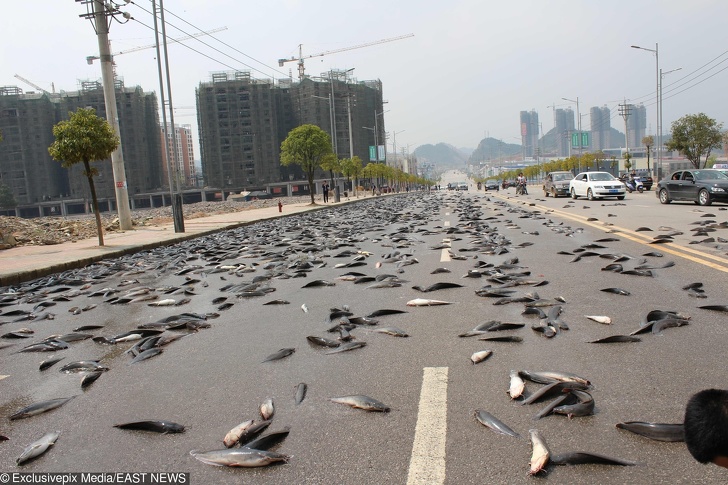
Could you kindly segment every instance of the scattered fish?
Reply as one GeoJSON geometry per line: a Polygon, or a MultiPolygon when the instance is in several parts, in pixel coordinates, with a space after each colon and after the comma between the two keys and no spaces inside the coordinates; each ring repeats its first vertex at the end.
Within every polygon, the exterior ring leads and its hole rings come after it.
{"type": "Polygon", "coordinates": [[[605,324],[611,324],[612,322],[611,318],[607,316],[593,316],[585,315],[585,317],[598,323],[605,324]]]}
{"type": "Polygon", "coordinates": [[[122,429],[147,431],[165,434],[174,433],[181,433],[185,431],[185,426],[170,421],[156,420],[149,420],[147,421],[143,421],[131,422],[119,424],[115,424],[114,427],[122,429]]]}
{"type": "Polygon", "coordinates": [[[381,402],[365,395],[349,395],[351,396],[346,396],[330,398],[331,402],[349,405],[354,408],[377,412],[389,412],[390,408],[381,402]]]}
{"type": "Polygon", "coordinates": [[[59,398],[38,402],[30,405],[9,416],[9,420],[14,420],[27,418],[33,416],[53,410],[63,405],[75,397],[74,396],[66,398],[59,398]]]}
{"type": "Polygon", "coordinates": [[[272,399],[268,398],[260,405],[259,410],[261,416],[263,420],[270,420],[273,416],[275,412],[274,404],[272,399]]]}
{"type": "Polygon", "coordinates": [[[408,306],[429,306],[444,305],[448,305],[452,303],[450,302],[440,300],[424,299],[418,298],[409,301],[405,304],[408,306]]]}
{"type": "Polygon", "coordinates": [[[60,435],[60,431],[56,431],[47,433],[43,436],[26,447],[20,456],[16,460],[16,465],[20,466],[28,461],[38,457],[47,451],[56,441],[60,435]]]}
{"type": "Polygon", "coordinates": [[[638,337],[629,335],[614,335],[607,337],[587,342],[588,343],[610,343],[631,342],[639,342],[642,340],[638,337]]]}
{"type": "Polygon", "coordinates": [[[278,462],[288,463],[289,457],[286,455],[263,450],[257,450],[243,447],[239,448],[218,450],[203,452],[199,452],[195,450],[190,451],[191,456],[204,463],[215,466],[244,467],[263,467],[278,462]]]}
{"type": "Polygon", "coordinates": [[[248,420],[241,423],[229,431],[226,435],[223,440],[223,444],[228,448],[230,448],[239,442],[240,439],[244,432],[254,425],[254,420],[248,420]]]}
{"type": "Polygon", "coordinates": [[[473,353],[470,358],[472,364],[477,364],[484,361],[491,356],[493,352],[490,350],[484,350],[473,353]]]}
{"type": "Polygon", "coordinates": [[[550,461],[556,465],[569,465],[592,464],[598,464],[624,466],[634,466],[638,463],[617,458],[608,457],[604,455],[585,452],[569,452],[551,456],[550,461]]]}
{"type": "Polygon", "coordinates": [[[486,411],[479,409],[474,412],[476,420],[485,426],[500,434],[520,438],[520,435],[505,424],[486,411]]]}
{"type": "Polygon", "coordinates": [[[541,471],[542,471],[549,461],[550,457],[550,452],[544,439],[537,429],[531,429],[529,432],[531,440],[532,450],[532,455],[531,455],[529,475],[535,475],[541,471]]]}
{"type": "Polygon", "coordinates": [[[305,398],[307,391],[307,384],[305,383],[299,383],[296,387],[295,399],[295,404],[300,404],[305,398]]]}
{"type": "Polygon", "coordinates": [[[604,289],[599,290],[604,292],[611,293],[619,295],[628,296],[631,294],[629,291],[619,288],[604,288],[604,289]]]}
{"type": "Polygon", "coordinates": [[[682,423],[678,424],[658,423],[634,421],[616,423],[617,428],[626,430],[639,435],[656,441],[675,442],[679,442],[684,441],[684,427],[682,423]]]}
{"type": "Polygon", "coordinates": [[[295,348],[284,348],[266,357],[262,362],[266,362],[278,360],[282,359],[291,355],[295,352],[295,348]]]}

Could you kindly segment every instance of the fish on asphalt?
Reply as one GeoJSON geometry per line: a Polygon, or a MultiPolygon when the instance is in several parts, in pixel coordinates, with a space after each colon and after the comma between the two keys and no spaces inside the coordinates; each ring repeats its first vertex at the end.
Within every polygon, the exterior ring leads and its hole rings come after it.
{"type": "Polygon", "coordinates": [[[456,283],[442,282],[438,282],[423,288],[422,286],[416,285],[411,288],[421,292],[429,292],[438,290],[442,289],[453,288],[460,288],[464,286],[456,283]]]}
{"type": "Polygon", "coordinates": [[[100,364],[95,360],[90,360],[86,361],[77,361],[66,364],[59,369],[60,372],[70,373],[75,372],[105,371],[109,370],[108,368],[100,364]]]}
{"type": "Polygon", "coordinates": [[[517,370],[511,370],[509,374],[510,380],[509,388],[508,393],[511,399],[516,399],[523,396],[523,392],[525,391],[525,382],[520,376],[517,370]]]}
{"type": "Polygon", "coordinates": [[[323,337],[313,336],[306,336],[307,340],[312,344],[318,346],[328,347],[333,348],[338,347],[341,343],[341,342],[329,339],[323,337]]]}
{"type": "Polygon", "coordinates": [[[407,313],[407,312],[403,310],[389,309],[379,309],[381,310],[376,310],[365,317],[368,318],[373,318],[381,316],[390,315],[396,314],[407,313]]]}
{"type": "Polygon", "coordinates": [[[653,440],[667,442],[679,442],[684,441],[684,425],[681,423],[676,424],[633,421],[616,423],[616,428],[625,430],[653,440]]]}
{"type": "Polygon", "coordinates": [[[254,425],[254,420],[248,420],[243,422],[236,426],[227,433],[223,440],[223,443],[228,449],[238,443],[243,433],[254,425]]]}
{"type": "Polygon", "coordinates": [[[226,449],[201,452],[194,450],[190,451],[191,456],[204,463],[215,466],[244,467],[261,467],[270,465],[279,462],[287,463],[289,459],[288,455],[262,450],[241,447],[241,448],[226,449]]]}
{"type": "Polygon", "coordinates": [[[290,431],[287,427],[280,431],[275,431],[259,437],[254,440],[247,443],[244,447],[251,449],[267,451],[281,443],[286,439],[290,431]]]}
{"type": "Polygon", "coordinates": [[[448,305],[453,303],[449,302],[440,300],[426,299],[419,298],[408,301],[406,304],[408,306],[427,306],[448,305]]]}
{"type": "Polygon", "coordinates": [[[38,370],[43,371],[49,368],[58,362],[64,359],[66,357],[58,357],[56,358],[48,359],[41,362],[41,363],[38,370]]]}
{"type": "Polygon", "coordinates": [[[28,445],[16,460],[16,465],[20,466],[28,461],[38,457],[47,451],[56,441],[60,435],[60,431],[56,431],[47,433],[37,440],[28,445]]]}
{"type": "Polygon", "coordinates": [[[295,352],[296,348],[284,348],[266,357],[262,362],[266,362],[278,360],[282,359],[291,355],[295,352]]]}
{"type": "Polygon", "coordinates": [[[707,310],[723,312],[728,312],[728,305],[705,305],[703,306],[699,306],[698,308],[707,310]]]}
{"type": "Polygon", "coordinates": [[[131,364],[135,364],[139,362],[143,361],[158,355],[162,353],[164,349],[156,348],[151,348],[146,350],[145,350],[132,359],[131,364]]]}
{"type": "Polygon", "coordinates": [[[181,433],[185,431],[185,426],[170,421],[160,420],[146,420],[144,421],[140,421],[117,424],[113,425],[115,427],[120,429],[135,430],[147,431],[165,434],[176,433],[181,433]]]}
{"type": "Polygon", "coordinates": [[[350,395],[348,396],[335,397],[329,399],[331,402],[348,405],[354,408],[368,411],[379,412],[389,412],[390,408],[381,402],[373,398],[363,395],[350,395]]]}
{"type": "Polygon", "coordinates": [[[589,343],[597,343],[595,344],[604,343],[611,343],[634,342],[639,342],[642,340],[638,337],[629,335],[613,335],[608,337],[586,342],[589,343]]]}
{"type": "Polygon", "coordinates": [[[89,386],[99,378],[103,373],[103,371],[94,371],[85,375],[82,379],[81,384],[81,388],[84,389],[89,386]]]}
{"type": "Polygon", "coordinates": [[[585,452],[568,452],[552,456],[550,462],[556,465],[569,465],[592,464],[614,465],[621,466],[634,466],[638,463],[631,461],[625,460],[618,458],[609,457],[605,455],[585,452]]]}
{"type": "Polygon", "coordinates": [[[352,350],[366,346],[366,342],[362,341],[353,341],[349,342],[345,342],[338,347],[332,350],[325,352],[327,355],[344,352],[352,350]]]}
{"type": "Polygon", "coordinates": [[[30,405],[9,416],[9,420],[14,420],[27,418],[33,416],[53,410],[63,405],[75,397],[75,395],[67,398],[59,398],[38,402],[30,405]]]}
{"type": "Polygon", "coordinates": [[[484,361],[490,357],[493,353],[493,350],[489,350],[485,349],[487,350],[478,351],[472,354],[470,358],[472,364],[477,364],[484,361]]]}
{"type": "Polygon", "coordinates": [[[604,288],[599,291],[611,293],[619,295],[628,296],[631,294],[629,291],[619,288],[604,288]]]}
{"type": "Polygon", "coordinates": [[[302,288],[323,287],[328,287],[335,286],[335,283],[326,281],[324,280],[314,280],[301,287],[302,288]]]}
{"type": "Polygon", "coordinates": [[[529,475],[535,475],[544,469],[548,463],[550,458],[550,450],[549,450],[546,442],[537,429],[531,429],[529,432],[531,441],[532,451],[531,458],[529,464],[530,466],[529,475]]]}
{"type": "Polygon", "coordinates": [[[478,408],[474,413],[476,420],[483,425],[500,434],[520,438],[520,435],[488,412],[478,408]]]}
{"type": "Polygon", "coordinates": [[[410,337],[405,331],[395,327],[379,327],[372,330],[374,332],[381,333],[397,337],[410,337]]]}
{"type": "Polygon", "coordinates": [[[268,398],[260,405],[259,410],[261,416],[264,421],[272,419],[275,412],[275,409],[273,401],[271,398],[268,398]]]}
{"type": "Polygon", "coordinates": [[[578,402],[574,404],[564,404],[553,408],[553,413],[565,415],[570,419],[574,417],[578,417],[592,415],[594,411],[595,403],[594,399],[588,392],[581,390],[574,389],[569,392],[576,398],[578,402]]]}
{"type": "Polygon", "coordinates": [[[306,383],[299,383],[296,387],[295,397],[294,400],[297,405],[301,403],[305,398],[307,391],[308,387],[306,383]]]}
{"type": "Polygon", "coordinates": [[[589,380],[572,373],[560,371],[535,371],[521,370],[518,374],[522,377],[533,382],[544,384],[548,384],[559,381],[568,382],[575,382],[583,384],[587,386],[591,384],[589,380]]]}
{"type": "Polygon", "coordinates": [[[606,316],[595,316],[585,315],[585,318],[587,318],[598,323],[604,324],[608,325],[612,323],[612,321],[610,317],[606,316]]]}
{"type": "Polygon", "coordinates": [[[523,405],[531,404],[555,395],[558,395],[566,391],[575,389],[578,390],[586,390],[588,386],[579,382],[567,381],[557,381],[546,385],[535,392],[520,403],[523,405]]]}

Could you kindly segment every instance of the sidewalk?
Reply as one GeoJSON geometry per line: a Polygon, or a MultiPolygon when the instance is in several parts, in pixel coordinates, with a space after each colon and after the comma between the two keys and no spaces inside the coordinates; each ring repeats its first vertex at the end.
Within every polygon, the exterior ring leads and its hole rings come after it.
{"type": "Polygon", "coordinates": [[[99,247],[97,237],[78,241],[46,246],[22,246],[0,251],[0,287],[14,285],[59,272],[80,268],[104,259],[117,257],[167,245],[264,220],[273,219],[307,211],[324,209],[332,206],[351,203],[372,197],[370,193],[365,192],[358,197],[342,198],[340,202],[323,204],[317,196],[317,205],[312,206],[310,202],[293,204],[286,204],[284,199],[281,213],[276,206],[215,215],[184,220],[185,233],[175,233],[173,223],[156,226],[142,226],[126,232],[108,233],[104,235],[104,247],[99,247]]]}

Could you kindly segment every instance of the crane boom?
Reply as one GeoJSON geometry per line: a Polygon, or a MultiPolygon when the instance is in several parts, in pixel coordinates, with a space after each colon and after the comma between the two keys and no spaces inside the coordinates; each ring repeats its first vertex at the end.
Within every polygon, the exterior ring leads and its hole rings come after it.
{"type": "MultiPolygon", "coordinates": [[[[222,26],[208,31],[200,32],[193,34],[181,37],[174,39],[170,38],[168,43],[177,43],[194,38],[203,36],[222,31],[229,29],[227,26],[222,26]]],[[[148,45],[136,47],[113,53],[112,52],[112,56],[124,54],[152,48],[156,47],[156,43],[148,45]]],[[[92,64],[94,60],[98,60],[100,58],[97,56],[87,56],[87,63],[92,64]]]]}
{"type": "Polygon", "coordinates": [[[18,79],[40,91],[46,94],[50,94],[49,92],[36,84],[25,78],[17,74],[13,76],[18,79]]]}
{"type": "Polygon", "coordinates": [[[307,59],[315,57],[319,57],[341,52],[362,48],[412,37],[415,35],[412,33],[404,35],[379,40],[357,45],[333,50],[325,51],[320,53],[303,56],[302,51],[302,44],[299,44],[299,57],[283,58],[278,60],[279,67],[283,67],[286,62],[298,61],[299,79],[301,81],[304,77],[304,59],[307,59]]]}

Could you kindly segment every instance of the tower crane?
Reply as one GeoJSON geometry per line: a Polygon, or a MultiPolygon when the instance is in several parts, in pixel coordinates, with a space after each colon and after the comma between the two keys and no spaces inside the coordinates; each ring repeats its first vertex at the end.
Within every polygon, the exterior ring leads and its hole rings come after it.
{"type": "MultiPolygon", "coordinates": [[[[28,85],[31,86],[41,92],[47,94],[51,94],[46,90],[36,84],[25,78],[15,73],[14,77],[22,81],[28,85]]],[[[55,88],[53,82],[52,84],[52,90],[54,94],[55,92],[55,88]]]]}
{"type": "MultiPolygon", "coordinates": [[[[222,31],[227,30],[226,26],[221,27],[217,28],[211,30],[197,33],[175,39],[169,39],[169,43],[177,43],[194,38],[203,36],[222,31]]],[[[112,53],[112,57],[115,56],[128,53],[152,48],[156,47],[156,43],[153,44],[137,47],[132,48],[117,52],[112,53]]],[[[100,58],[97,56],[87,56],[86,58],[88,65],[93,64],[93,60],[97,60],[100,58]]]]}
{"type": "Polygon", "coordinates": [[[286,62],[298,61],[299,80],[303,80],[304,76],[304,59],[323,56],[336,53],[357,49],[408,38],[414,36],[414,33],[408,34],[396,37],[384,39],[348,47],[326,51],[320,53],[304,56],[302,52],[302,44],[299,44],[299,53],[298,57],[284,58],[278,60],[279,67],[283,67],[286,62]]]}

